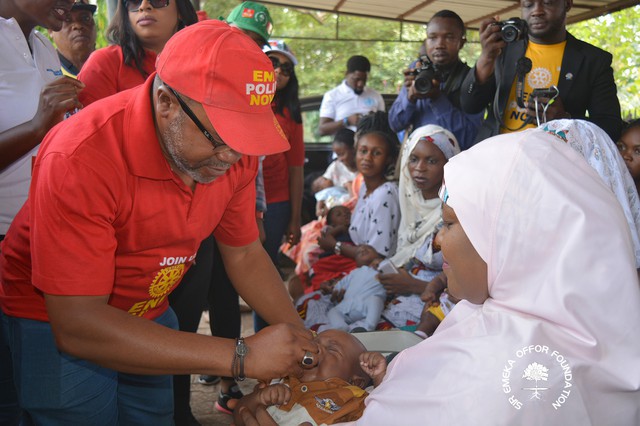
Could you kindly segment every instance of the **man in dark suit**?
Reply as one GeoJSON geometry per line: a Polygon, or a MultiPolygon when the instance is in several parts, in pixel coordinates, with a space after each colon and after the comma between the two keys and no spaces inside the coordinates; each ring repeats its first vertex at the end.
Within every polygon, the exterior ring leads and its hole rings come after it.
{"type": "Polygon", "coordinates": [[[482,52],[474,68],[470,70],[462,85],[461,100],[462,109],[468,113],[477,113],[488,107],[489,112],[477,136],[477,142],[497,134],[532,127],[542,122],[560,118],[587,119],[604,129],[614,141],[619,137],[622,123],[619,103],[611,66],[612,55],[574,37],[566,31],[566,15],[572,6],[574,0],[521,0],[521,13],[527,27],[515,41],[507,42],[503,39],[502,25],[494,19],[484,20],[479,28],[482,52]],[[531,96],[533,89],[551,89],[549,93],[539,96],[531,96]]]}

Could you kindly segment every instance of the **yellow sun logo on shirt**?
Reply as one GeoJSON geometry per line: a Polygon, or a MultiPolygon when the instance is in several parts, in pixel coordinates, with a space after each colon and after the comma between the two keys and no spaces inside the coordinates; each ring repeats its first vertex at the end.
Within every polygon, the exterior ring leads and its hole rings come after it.
{"type": "Polygon", "coordinates": [[[185,266],[183,263],[175,266],[166,267],[159,271],[149,288],[149,293],[151,297],[156,298],[160,297],[168,293],[178,281],[179,282],[184,272],[185,266]]]}

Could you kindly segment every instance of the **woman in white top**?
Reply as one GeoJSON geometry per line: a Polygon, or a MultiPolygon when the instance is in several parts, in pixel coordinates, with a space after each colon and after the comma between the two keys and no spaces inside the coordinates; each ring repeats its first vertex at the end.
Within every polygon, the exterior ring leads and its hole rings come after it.
{"type": "MultiPolygon", "coordinates": [[[[402,218],[399,228],[397,250],[391,261],[397,269],[397,273],[382,273],[377,277],[389,294],[394,296],[393,300],[387,304],[383,316],[393,327],[409,327],[419,323],[424,306],[421,296],[430,281],[434,280],[442,271],[442,256],[438,249],[434,249],[433,241],[441,222],[441,201],[438,196],[438,191],[442,185],[443,169],[448,160],[461,151],[454,134],[439,126],[427,125],[415,129],[402,147],[399,183],[399,199],[402,218]]],[[[432,285],[436,285],[440,281],[436,279],[432,285]]]]}

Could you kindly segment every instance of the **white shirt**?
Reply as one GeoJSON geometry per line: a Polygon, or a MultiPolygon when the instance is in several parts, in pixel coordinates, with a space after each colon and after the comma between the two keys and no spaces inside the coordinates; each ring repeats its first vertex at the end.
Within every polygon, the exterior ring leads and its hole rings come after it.
{"type": "Polygon", "coordinates": [[[323,176],[325,178],[332,181],[334,186],[343,187],[346,183],[354,180],[358,172],[349,170],[345,164],[341,160],[336,159],[328,166],[323,176]]]}
{"type": "MultiPolygon", "coordinates": [[[[0,63],[0,133],[32,119],[37,111],[41,89],[47,83],[62,76],[60,63],[56,52],[50,41],[38,31],[32,30],[28,43],[14,18],[8,19],[0,18],[0,49],[2,56],[0,63]]],[[[37,154],[37,146],[0,173],[0,235],[5,235],[13,219],[27,198],[31,177],[32,158],[37,154]]]]}
{"type": "MultiPolygon", "coordinates": [[[[367,114],[371,112],[381,111],[385,111],[385,104],[381,95],[376,91],[366,86],[361,94],[357,95],[346,83],[344,80],[341,84],[335,88],[325,93],[321,104],[319,116],[329,118],[335,121],[341,120],[353,114],[367,114]]],[[[356,131],[356,126],[348,126],[351,130],[356,131]]]]}

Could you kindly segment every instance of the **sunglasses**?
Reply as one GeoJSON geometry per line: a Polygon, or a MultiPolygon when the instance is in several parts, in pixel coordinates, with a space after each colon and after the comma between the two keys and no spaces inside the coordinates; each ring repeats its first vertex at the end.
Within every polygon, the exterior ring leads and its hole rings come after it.
{"type": "Polygon", "coordinates": [[[274,70],[280,68],[280,72],[285,76],[289,76],[293,73],[294,67],[292,63],[288,62],[280,62],[280,61],[277,57],[273,56],[269,56],[270,59],[272,63],[274,70]]]}
{"type": "MultiPolygon", "coordinates": [[[[124,4],[129,12],[135,12],[139,10],[143,0],[124,0],[124,4]]],[[[158,9],[166,7],[169,5],[170,0],[147,0],[150,5],[155,9],[158,9]]]]}
{"type": "Polygon", "coordinates": [[[213,146],[214,150],[220,147],[229,146],[221,142],[215,140],[209,131],[208,131],[190,108],[182,99],[174,89],[169,86],[165,84],[166,87],[171,91],[178,101],[182,109],[185,113],[194,123],[198,128],[210,142],[213,146]]]}

